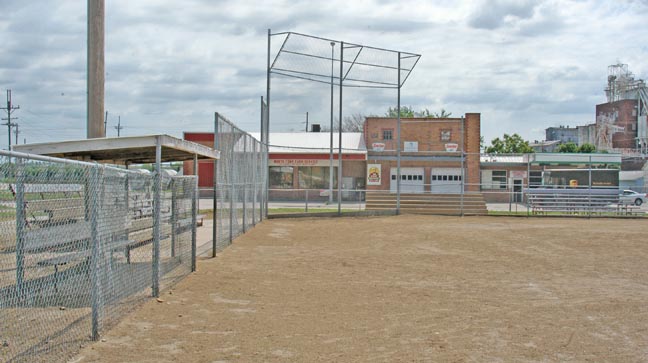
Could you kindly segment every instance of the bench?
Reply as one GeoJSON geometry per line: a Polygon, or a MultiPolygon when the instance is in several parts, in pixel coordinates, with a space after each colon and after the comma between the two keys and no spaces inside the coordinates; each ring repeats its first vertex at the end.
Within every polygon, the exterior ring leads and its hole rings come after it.
{"type": "MultiPolygon", "coordinates": [[[[92,256],[91,235],[91,224],[88,217],[86,196],[84,192],[85,188],[82,184],[25,184],[23,197],[24,221],[21,231],[22,243],[20,251],[15,251],[23,256],[26,254],[43,254],[35,264],[42,267],[49,266],[54,267],[54,288],[58,291],[61,266],[84,261],[89,262],[92,256]]],[[[153,234],[152,201],[147,200],[140,195],[132,194],[127,206],[123,200],[110,200],[105,208],[114,209],[106,215],[108,226],[112,226],[111,231],[102,231],[111,235],[114,240],[103,245],[103,249],[110,254],[111,267],[113,265],[115,252],[124,252],[127,264],[131,264],[131,251],[154,242],[153,234]]],[[[184,218],[175,221],[173,231],[178,234],[191,230],[191,218],[184,218]]],[[[165,208],[161,213],[170,213],[161,217],[161,223],[168,223],[171,218],[171,208],[165,208]]],[[[16,186],[10,183],[9,188],[15,199],[16,193],[16,186]]],[[[161,240],[169,238],[172,234],[162,232],[160,238],[161,240]]],[[[172,256],[175,256],[175,246],[172,241],[172,256]]]]}
{"type": "MultiPolygon", "coordinates": [[[[58,278],[59,266],[65,265],[69,263],[84,260],[90,261],[89,260],[92,254],[91,248],[77,251],[57,253],[57,256],[44,259],[38,262],[37,265],[42,266],[54,266],[54,289],[58,292],[57,286],[59,281],[58,278]]],[[[110,250],[111,265],[113,262],[113,253],[123,250],[130,252],[131,246],[137,243],[136,241],[126,240],[111,241],[106,247],[110,250]]],[[[128,263],[130,263],[130,258],[128,258],[128,263]]]]}
{"type": "MultiPolygon", "coordinates": [[[[24,193],[25,225],[29,226],[33,225],[73,223],[85,217],[85,201],[82,195],[83,186],[78,184],[25,184],[24,193]]],[[[9,189],[15,199],[16,193],[16,186],[13,184],[9,184],[9,189]]]]}

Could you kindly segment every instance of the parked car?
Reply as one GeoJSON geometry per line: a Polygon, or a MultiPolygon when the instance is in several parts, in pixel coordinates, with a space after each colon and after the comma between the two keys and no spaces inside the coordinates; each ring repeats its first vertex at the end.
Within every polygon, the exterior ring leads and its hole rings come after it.
{"type": "Polygon", "coordinates": [[[641,206],[642,204],[646,202],[646,193],[639,193],[632,190],[623,190],[619,197],[619,204],[633,204],[637,206],[641,206]]]}

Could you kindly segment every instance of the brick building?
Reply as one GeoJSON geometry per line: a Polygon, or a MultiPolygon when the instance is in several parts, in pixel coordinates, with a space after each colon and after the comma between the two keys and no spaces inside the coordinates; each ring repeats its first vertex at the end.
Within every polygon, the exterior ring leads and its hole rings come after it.
{"type": "MultiPolygon", "coordinates": [[[[326,132],[293,132],[289,133],[270,133],[269,138],[269,200],[303,200],[308,192],[309,200],[327,200],[330,192],[330,134],[326,132]]],[[[364,189],[365,183],[366,161],[366,150],[362,133],[352,133],[344,132],[342,136],[342,198],[354,200],[359,194],[351,190],[364,189]]],[[[204,188],[213,186],[213,161],[199,161],[199,187],[204,188]]],[[[209,132],[184,132],[184,139],[208,146],[213,146],[214,140],[214,134],[209,132]]],[[[338,171],[338,133],[334,135],[333,149],[333,195],[337,199],[338,171]]],[[[185,162],[184,167],[185,173],[193,174],[193,167],[191,162],[185,162]]],[[[257,139],[261,138],[259,133],[250,133],[257,139]]]]}
{"type": "MultiPolygon", "coordinates": [[[[479,191],[480,113],[467,113],[464,118],[401,118],[401,191],[407,193],[460,193],[462,183],[466,191],[479,191]],[[466,154],[462,172],[462,151],[466,154]]],[[[367,147],[368,190],[387,190],[396,191],[397,159],[397,118],[367,117],[364,126],[364,136],[367,147]]]]}
{"type": "Polygon", "coordinates": [[[637,113],[638,101],[634,99],[623,100],[596,105],[596,122],[599,134],[597,150],[623,149],[633,149],[637,147],[636,143],[637,133],[637,113]],[[614,129],[614,126],[623,127],[622,131],[614,129]]]}

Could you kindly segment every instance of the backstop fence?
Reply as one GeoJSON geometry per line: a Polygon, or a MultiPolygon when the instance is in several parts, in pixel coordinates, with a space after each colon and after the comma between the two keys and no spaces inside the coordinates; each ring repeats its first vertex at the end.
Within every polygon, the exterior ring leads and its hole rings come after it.
{"type": "Polygon", "coordinates": [[[215,113],[215,129],[214,148],[221,151],[221,157],[215,169],[216,193],[214,197],[214,203],[216,216],[213,234],[212,255],[215,255],[217,249],[221,249],[231,244],[233,239],[247,230],[263,219],[264,215],[264,200],[266,200],[266,187],[268,171],[267,158],[267,146],[237,127],[230,121],[220,114],[215,113]]]}
{"type": "Polygon", "coordinates": [[[64,361],[90,340],[96,340],[101,332],[113,325],[128,312],[161,290],[172,285],[195,269],[197,180],[194,176],[171,176],[164,173],[150,174],[96,164],[1,151],[0,160],[0,362],[43,362],[64,361]]]}

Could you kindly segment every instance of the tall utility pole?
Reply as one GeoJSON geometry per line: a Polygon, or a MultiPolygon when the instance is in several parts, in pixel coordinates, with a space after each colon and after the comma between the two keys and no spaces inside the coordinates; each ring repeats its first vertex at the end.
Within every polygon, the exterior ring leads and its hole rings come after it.
{"type": "Polygon", "coordinates": [[[120,137],[120,130],[124,128],[124,127],[121,126],[120,116],[118,116],[118,125],[114,127],[117,131],[117,136],[120,137]]]}
{"type": "MultiPolygon", "coordinates": [[[[11,127],[13,126],[17,126],[17,124],[12,123],[12,116],[12,112],[20,108],[20,106],[13,106],[11,96],[11,90],[7,90],[7,106],[5,107],[0,107],[0,109],[2,109],[6,110],[7,114],[7,118],[2,118],[2,120],[6,120],[8,122],[4,124],[1,125],[6,125],[8,128],[8,150],[11,150],[11,127]]],[[[13,118],[13,119],[17,119],[18,118],[13,118]]]]}
{"type": "Polygon", "coordinates": [[[104,27],[105,9],[104,0],[87,0],[87,19],[88,23],[87,28],[87,132],[87,138],[96,138],[105,137],[105,128],[102,130],[102,116],[104,116],[104,85],[105,81],[104,62],[104,27]]]}

